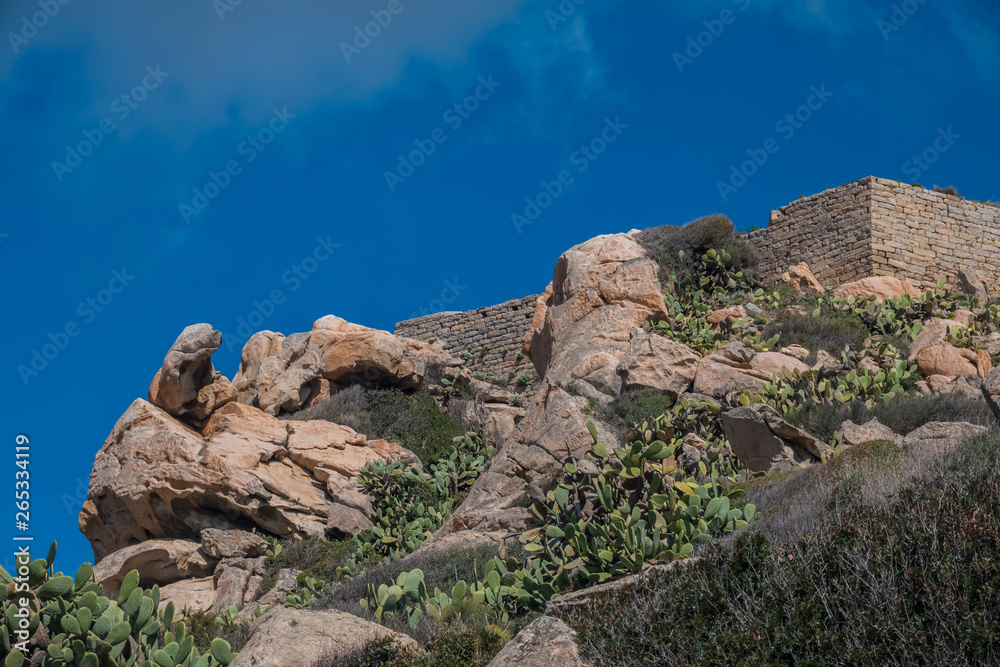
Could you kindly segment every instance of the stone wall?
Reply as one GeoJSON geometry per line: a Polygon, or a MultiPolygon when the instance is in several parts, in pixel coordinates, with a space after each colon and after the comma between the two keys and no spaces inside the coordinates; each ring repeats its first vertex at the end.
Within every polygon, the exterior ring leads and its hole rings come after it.
{"type": "Polygon", "coordinates": [[[950,285],[962,267],[983,273],[991,286],[1000,282],[1000,204],[976,202],[887,179],[867,177],[797,201],[772,212],[768,229],[752,231],[749,235],[761,258],[761,273],[766,279],[775,280],[792,265],[805,261],[824,285],[833,286],[871,275],[888,275],[904,278],[922,288],[932,288],[940,278],[950,285]]]}
{"type": "Polygon", "coordinates": [[[760,272],[767,280],[776,280],[791,266],[805,261],[823,285],[834,286],[872,275],[873,270],[870,208],[871,204],[871,177],[800,199],[772,212],[768,228],[750,232],[749,237],[761,257],[760,272]]]}
{"type": "Polygon", "coordinates": [[[465,312],[446,312],[434,314],[397,323],[394,334],[422,341],[440,340],[445,348],[458,356],[464,352],[471,356],[466,366],[473,372],[480,371],[492,376],[508,376],[512,370],[517,374],[523,372],[529,375],[534,383],[538,378],[530,361],[526,355],[519,355],[523,346],[523,338],[529,329],[534,312],[535,303],[539,295],[532,295],[493,306],[480,308],[465,312]]]}
{"type": "Polygon", "coordinates": [[[991,289],[1000,281],[1000,205],[967,200],[960,197],[880,178],[873,180],[872,215],[874,275],[891,275],[908,280],[921,288],[932,288],[939,279],[951,286],[960,268],[969,268],[984,274],[991,289]]]}

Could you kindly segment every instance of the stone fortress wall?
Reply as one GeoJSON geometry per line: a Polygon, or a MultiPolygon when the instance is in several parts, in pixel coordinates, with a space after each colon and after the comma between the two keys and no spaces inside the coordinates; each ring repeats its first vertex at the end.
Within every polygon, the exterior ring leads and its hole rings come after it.
{"type": "MultiPolygon", "coordinates": [[[[903,277],[922,289],[933,287],[940,278],[951,285],[962,267],[982,273],[990,287],[1000,283],[1000,205],[972,201],[891,180],[871,176],[797,200],[771,213],[768,228],[750,232],[748,236],[760,255],[760,271],[765,279],[776,280],[791,266],[805,261],[823,285],[831,287],[872,275],[903,277]]],[[[528,357],[517,358],[525,335],[529,329],[538,295],[533,295],[466,312],[443,312],[401,322],[396,325],[395,334],[419,340],[440,340],[448,350],[460,355],[464,350],[471,355],[469,369],[495,376],[526,372],[536,381],[537,377],[528,357]]]]}
{"type": "Polygon", "coordinates": [[[465,312],[442,312],[400,322],[395,325],[394,334],[422,341],[439,340],[449,352],[459,355],[465,351],[472,357],[466,365],[472,372],[481,371],[492,376],[507,376],[511,371],[528,373],[534,383],[538,376],[526,355],[518,355],[522,350],[524,337],[530,327],[538,295],[531,295],[493,306],[480,308],[465,312]]]}
{"type": "Polygon", "coordinates": [[[921,288],[932,288],[939,279],[951,285],[962,268],[982,273],[990,286],[1000,283],[1000,205],[973,201],[888,179],[868,177],[800,200],[772,212],[767,229],[753,231],[748,235],[761,257],[761,273],[767,279],[777,279],[788,267],[806,261],[822,284],[834,286],[871,275],[903,277],[921,288]]]}

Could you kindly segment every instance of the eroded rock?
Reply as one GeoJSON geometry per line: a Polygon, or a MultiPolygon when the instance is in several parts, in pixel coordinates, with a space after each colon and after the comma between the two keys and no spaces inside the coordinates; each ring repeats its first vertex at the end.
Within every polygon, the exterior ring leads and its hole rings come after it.
{"type": "Polygon", "coordinates": [[[765,404],[757,404],[747,407],[740,407],[721,414],[725,432],[734,453],[746,467],[752,471],[776,472],[786,470],[805,462],[816,462],[827,459],[833,452],[828,445],[785,421],[775,409],[765,404]]]}

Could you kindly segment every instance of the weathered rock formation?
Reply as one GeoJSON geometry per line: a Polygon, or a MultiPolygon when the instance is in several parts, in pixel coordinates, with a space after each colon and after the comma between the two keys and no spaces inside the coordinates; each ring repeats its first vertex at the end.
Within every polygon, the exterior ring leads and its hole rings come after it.
{"type": "Polygon", "coordinates": [[[818,462],[834,454],[828,445],[785,421],[775,409],[765,404],[756,404],[751,406],[736,408],[722,414],[722,422],[733,452],[747,468],[754,472],[776,472],[786,470],[806,462],[818,462]]]}
{"type": "Polygon", "coordinates": [[[347,613],[333,610],[315,611],[276,607],[252,624],[249,640],[231,666],[236,667],[275,667],[281,665],[305,666],[323,664],[321,661],[345,657],[364,648],[368,643],[385,636],[393,637],[393,643],[401,647],[420,650],[419,645],[411,638],[347,613]]]}

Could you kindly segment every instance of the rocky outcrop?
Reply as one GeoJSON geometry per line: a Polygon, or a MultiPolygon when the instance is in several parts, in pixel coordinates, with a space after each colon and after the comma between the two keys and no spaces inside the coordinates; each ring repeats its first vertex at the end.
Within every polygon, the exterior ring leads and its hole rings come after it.
{"type": "Polygon", "coordinates": [[[825,294],[825,289],[812,272],[807,263],[802,262],[783,273],[781,277],[782,281],[790,285],[800,293],[809,293],[819,295],[825,294]]]}
{"type": "Polygon", "coordinates": [[[941,341],[922,347],[914,356],[914,360],[920,372],[926,377],[938,375],[953,379],[961,375],[975,375],[979,374],[978,359],[978,354],[971,350],[957,348],[947,342],[941,341]]]}
{"type": "Polygon", "coordinates": [[[981,273],[965,268],[961,268],[958,273],[956,280],[956,288],[963,293],[978,300],[979,306],[985,306],[989,300],[989,296],[987,288],[987,280],[981,273]]]}
{"type": "Polygon", "coordinates": [[[859,299],[866,299],[871,296],[875,296],[880,303],[886,298],[897,298],[905,295],[918,299],[921,295],[919,290],[907,281],[891,276],[873,276],[844,284],[836,288],[835,294],[844,297],[854,296],[859,299]]]}
{"type": "Polygon", "coordinates": [[[972,438],[988,431],[986,427],[963,422],[931,422],[909,433],[903,440],[903,450],[918,449],[927,450],[935,452],[945,452],[955,448],[972,438]]]}
{"type": "Polygon", "coordinates": [[[765,404],[756,404],[751,406],[736,408],[722,414],[722,423],[733,452],[747,468],[754,472],[776,472],[786,470],[806,462],[816,462],[829,458],[833,452],[828,445],[785,421],[775,409],[765,404]]]}
{"type": "Polygon", "coordinates": [[[370,441],[346,427],[323,421],[284,422],[247,405],[230,403],[214,413],[201,433],[140,398],[125,412],[96,456],[89,492],[80,517],[80,528],[90,541],[97,559],[124,547],[153,538],[197,539],[205,528],[229,529],[255,527],[270,534],[293,538],[325,537],[333,495],[350,486],[364,465],[376,459],[418,461],[412,453],[397,445],[380,440],[370,441]]]}
{"type": "Polygon", "coordinates": [[[252,624],[248,642],[240,651],[238,657],[231,663],[231,667],[275,667],[281,665],[297,665],[306,666],[319,664],[323,661],[346,657],[361,650],[371,642],[389,635],[397,646],[420,651],[418,643],[408,636],[394,632],[382,626],[347,613],[333,610],[297,610],[281,607],[275,607],[252,624]]]}
{"type": "Polygon", "coordinates": [[[95,580],[110,590],[117,590],[127,574],[134,569],[139,572],[140,580],[146,586],[171,584],[184,579],[204,577],[212,574],[219,559],[204,552],[201,543],[196,541],[175,539],[154,539],[122,548],[101,559],[94,568],[95,580]]]}
{"type": "Polygon", "coordinates": [[[257,381],[260,365],[264,359],[276,356],[281,352],[284,335],[270,331],[260,331],[252,335],[243,347],[239,369],[233,380],[233,386],[237,392],[237,400],[241,403],[254,405],[257,400],[257,381]]]}
{"type": "Polygon", "coordinates": [[[221,344],[223,335],[208,324],[196,324],[186,327],[170,348],[160,369],[152,380],[148,395],[150,402],[177,417],[198,422],[206,418],[214,410],[235,399],[237,393],[228,380],[215,370],[210,358],[221,344]]]}
{"type": "Polygon", "coordinates": [[[618,366],[618,373],[622,380],[624,390],[657,389],[664,391],[674,398],[690,389],[694,381],[700,357],[695,351],[682,344],[661,335],[651,333],[640,328],[633,332],[626,352],[618,366]]]}
{"type": "Polygon", "coordinates": [[[901,445],[903,441],[903,437],[897,434],[888,427],[882,424],[875,418],[863,424],[856,424],[849,419],[842,424],[837,436],[837,444],[845,449],[875,441],[889,441],[901,445]]]}
{"type": "Polygon", "coordinates": [[[160,596],[161,608],[165,608],[169,602],[173,602],[175,606],[175,618],[182,619],[189,611],[205,611],[211,608],[216,598],[215,579],[211,576],[201,578],[181,580],[175,583],[160,587],[160,596]]]}
{"type": "Polygon", "coordinates": [[[581,659],[578,647],[575,641],[576,632],[560,620],[549,616],[543,616],[538,618],[518,633],[489,663],[488,667],[588,667],[591,663],[586,663],[581,659]]]}

